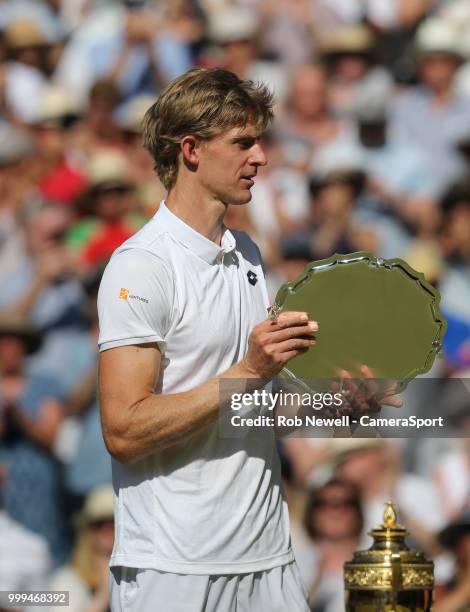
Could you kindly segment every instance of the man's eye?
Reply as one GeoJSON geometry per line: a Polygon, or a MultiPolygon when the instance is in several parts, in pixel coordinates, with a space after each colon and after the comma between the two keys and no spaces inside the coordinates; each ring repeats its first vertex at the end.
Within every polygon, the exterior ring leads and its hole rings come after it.
{"type": "Polygon", "coordinates": [[[239,142],[239,147],[242,149],[249,149],[252,145],[253,143],[250,141],[243,141],[239,142]]]}

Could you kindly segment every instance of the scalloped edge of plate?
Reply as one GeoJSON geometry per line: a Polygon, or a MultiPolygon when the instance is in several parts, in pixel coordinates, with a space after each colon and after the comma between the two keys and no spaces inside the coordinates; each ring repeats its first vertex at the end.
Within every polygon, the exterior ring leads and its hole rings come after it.
{"type": "MultiPolygon", "coordinates": [[[[400,258],[384,259],[367,252],[357,252],[348,254],[335,254],[326,259],[312,262],[307,265],[301,274],[296,280],[281,286],[276,295],[274,303],[268,310],[270,318],[276,319],[288,295],[294,294],[318,272],[339,265],[367,260],[370,267],[399,268],[412,280],[419,284],[431,297],[430,304],[431,314],[434,321],[438,326],[437,331],[423,366],[415,368],[406,378],[401,381],[404,388],[408,382],[417,376],[429,372],[437,356],[441,353],[443,340],[447,327],[447,322],[441,311],[439,306],[441,298],[440,292],[426,280],[424,274],[415,270],[406,262],[400,258]]],[[[288,368],[284,368],[286,374],[291,378],[296,376],[288,368]]]]}

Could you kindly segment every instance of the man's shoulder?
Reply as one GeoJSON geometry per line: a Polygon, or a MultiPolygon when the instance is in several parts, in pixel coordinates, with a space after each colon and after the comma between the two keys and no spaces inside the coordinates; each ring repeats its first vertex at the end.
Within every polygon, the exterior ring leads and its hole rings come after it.
{"type": "Polygon", "coordinates": [[[99,296],[107,294],[112,287],[111,294],[114,295],[116,286],[121,287],[120,291],[125,295],[132,293],[133,288],[140,291],[144,289],[167,293],[173,290],[173,275],[171,263],[168,256],[168,247],[167,243],[168,237],[163,234],[153,233],[153,238],[139,231],[114,251],[104,271],[100,286],[99,296]]]}
{"type": "Polygon", "coordinates": [[[159,223],[157,215],[145,223],[141,228],[125,241],[114,251],[113,256],[126,252],[128,257],[132,257],[133,254],[138,257],[135,253],[140,253],[142,257],[146,257],[150,259],[151,255],[159,256],[164,259],[167,251],[167,244],[170,237],[168,231],[159,223]]]}
{"type": "Polygon", "coordinates": [[[159,268],[169,269],[168,243],[171,238],[168,233],[160,225],[154,216],[141,228],[134,234],[120,245],[113,253],[106,268],[109,274],[110,269],[124,270],[129,269],[139,273],[155,270],[159,268]]]}

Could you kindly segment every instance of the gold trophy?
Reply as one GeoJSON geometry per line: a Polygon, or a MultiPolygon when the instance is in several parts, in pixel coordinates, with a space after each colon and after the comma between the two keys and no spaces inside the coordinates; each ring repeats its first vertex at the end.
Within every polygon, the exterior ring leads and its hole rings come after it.
{"type": "Polygon", "coordinates": [[[397,522],[397,516],[392,502],[387,502],[382,524],[369,533],[375,540],[369,550],[357,551],[352,560],[344,564],[345,608],[347,612],[427,612],[431,610],[434,581],[433,562],[426,560],[422,553],[411,550],[405,543],[405,537],[409,535],[406,529],[397,522]]]}

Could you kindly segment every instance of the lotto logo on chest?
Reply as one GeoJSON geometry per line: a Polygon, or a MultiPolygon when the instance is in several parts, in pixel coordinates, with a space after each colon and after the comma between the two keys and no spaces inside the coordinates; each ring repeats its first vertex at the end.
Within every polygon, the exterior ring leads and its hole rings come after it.
{"type": "Polygon", "coordinates": [[[258,280],[256,273],[251,270],[250,269],[247,273],[248,282],[253,286],[254,286],[257,284],[258,280]]]}

